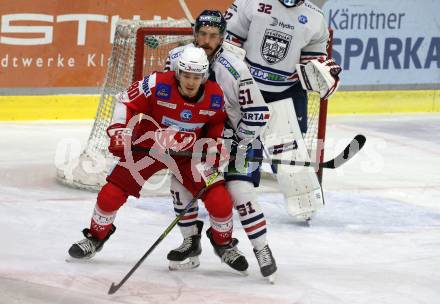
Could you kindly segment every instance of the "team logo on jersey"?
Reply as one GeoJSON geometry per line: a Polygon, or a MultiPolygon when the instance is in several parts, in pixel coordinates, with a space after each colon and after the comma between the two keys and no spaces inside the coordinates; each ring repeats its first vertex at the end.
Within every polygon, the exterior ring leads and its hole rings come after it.
{"type": "Polygon", "coordinates": [[[185,121],[187,121],[191,120],[192,116],[193,116],[191,110],[187,109],[184,109],[180,114],[180,118],[185,121]]]}
{"type": "Polygon", "coordinates": [[[308,18],[304,15],[300,15],[298,18],[298,21],[302,24],[306,24],[308,22],[308,18]]]}
{"type": "Polygon", "coordinates": [[[222,107],[222,96],[218,95],[213,95],[211,96],[210,105],[210,109],[221,109],[222,107]]]}
{"type": "Polygon", "coordinates": [[[175,127],[169,127],[165,129],[163,128],[155,131],[155,141],[164,149],[170,149],[176,151],[181,151],[186,150],[193,146],[196,140],[196,135],[194,132],[182,131],[177,130],[175,127]]]}
{"type": "Polygon", "coordinates": [[[162,83],[158,83],[157,86],[155,95],[157,98],[164,99],[166,100],[170,98],[171,92],[171,86],[167,84],[162,83]]]}
{"type": "Polygon", "coordinates": [[[292,36],[288,34],[279,31],[268,29],[266,29],[265,33],[261,47],[261,54],[267,63],[271,64],[275,64],[283,60],[286,56],[292,40],[292,36]]]}

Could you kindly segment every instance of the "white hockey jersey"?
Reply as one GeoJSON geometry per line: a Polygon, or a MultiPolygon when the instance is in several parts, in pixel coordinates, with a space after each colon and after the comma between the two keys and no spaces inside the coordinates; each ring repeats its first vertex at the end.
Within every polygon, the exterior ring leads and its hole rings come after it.
{"type": "MultiPolygon", "coordinates": [[[[210,71],[214,73],[215,81],[219,84],[223,91],[225,96],[225,107],[230,126],[234,129],[237,135],[241,139],[254,139],[259,136],[270,117],[269,109],[264,100],[257,85],[251,75],[245,63],[228,50],[220,48],[210,62],[210,71]]],[[[165,70],[177,70],[178,59],[186,47],[195,47],[192,43],[187,45],[175,48],[170,51],[166,63],[165,70]]]]}
{"type": "Polygon", "coordinates": [[[303,63],[312,59],[321,58],[325,59],[327,55],[326,48],[329,34],[323,13],[318,7],[308,1],[297,7],[288,8],[282,5],[279,0],[264,0],[260,1],[250,0],[236,0],[226,12],[225,17],[227,21],[227,35],[226,39],[235,44],[241,44],[247,54],[245,59],[253,76],[261,90],[271,92],[282,92],[298,81],[295,64],[303,63]]]}

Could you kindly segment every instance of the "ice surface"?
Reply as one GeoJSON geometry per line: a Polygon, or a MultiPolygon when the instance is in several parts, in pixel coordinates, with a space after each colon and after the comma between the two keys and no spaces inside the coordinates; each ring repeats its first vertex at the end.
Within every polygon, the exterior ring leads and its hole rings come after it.
{"type": "MultiPolygon", "coordinates": [[[[326,157],[331,157],[341,150],[358,132],[367,136],[367,145],[356,157],[339,169],[324,171],[324,184],[326,205],[308,227],[297,225],[287,214],[280,194],[273,183],[265,181],[266,192],[259,192],[259,199],[269,222],[268,238],[279,267],[276,285],[271,285],[261,277],[251,246],[236,218],[235,235],[240,241],[239,247],[247,257],[250,264],[248,278],[238,275],[219,262],[207,239],[203,238],[203,251],[200,268],[190,271],[168,272],[166,253],[182,242],[177,228],[162,242],[124,286],[113,296],[106,295],[111,282],[118,282],[160,235],[174,217],[169,196],[145,196],[139,200],[131,199],[119,212],[116,220],[117,230],[103,250],[88,262],[66,262],[68,246],[82,238],[80,230],[88,225],[96,194],[63,187],[55,181],[55,163],[59,161],[63,144],[69,142],[73,151],[86,142],[92,122],[35,122],[1,123],[0,154],[0,303],[64,303],[295,303],[299,304],[384,303],[397,304],[440,303],[440,156],[440,115],[426,115],[407,116],[343,116],[330,118],[327,134],[326,157]]],[[[202,207],[201,216],[207,222],[206,212],[202,207]]]]}

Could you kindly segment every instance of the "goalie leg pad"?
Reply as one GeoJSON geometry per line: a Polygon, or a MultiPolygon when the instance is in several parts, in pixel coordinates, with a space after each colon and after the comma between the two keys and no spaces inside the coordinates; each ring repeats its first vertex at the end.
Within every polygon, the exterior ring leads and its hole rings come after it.
{"type": "MultiPolygon", "coordinates": [[[[308,152],[297,122],[295,110],[290,99],[286,99],[270,103],[272,116],[265,133],[264,143],[269,152],[271,157],[282,159],[304,161],[311,161],[308,152]]],[[[313,167],[299,167],[283,165],[279,165],[276,177],[282,191],[285,197],[288,214],[303,220],[305,213],[307,218],[323,206],[323,202],[321,188],[316,174],[313,167]]]]}

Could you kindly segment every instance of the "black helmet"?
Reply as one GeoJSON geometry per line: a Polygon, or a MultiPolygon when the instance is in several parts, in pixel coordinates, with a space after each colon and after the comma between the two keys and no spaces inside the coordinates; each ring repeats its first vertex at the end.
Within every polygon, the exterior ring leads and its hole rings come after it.
{"type": "Polygon", "coordinates": [[[284,6],[288,7],[292,7],[301,5],[304,1],[305,0],[280,0],[280,1],[284,6]]]}
{"type": "Polygon", "coordinates": [[[226,21],[223,16],[223,15],[220,11],[214,10],[204,10],[196,19],[195,21],[195,25],[194,29],[196,34],[202,26],[210,26],[215,27],[219,29],[220,35],[224,35],[226,28],[226,21]]]}

